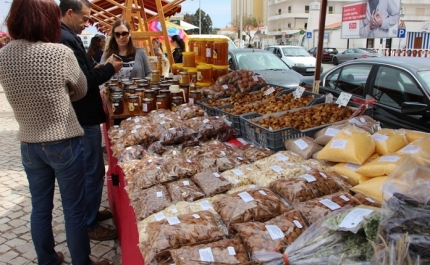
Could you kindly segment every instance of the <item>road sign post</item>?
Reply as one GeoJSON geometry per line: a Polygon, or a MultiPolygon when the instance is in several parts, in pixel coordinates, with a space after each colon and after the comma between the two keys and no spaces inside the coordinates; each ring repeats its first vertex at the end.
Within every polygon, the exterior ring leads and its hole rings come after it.
{"type": "Polygon", "coordinates": [[[401,19],[398,27],[397,36],[399,38],[405,38],[406,36],[406,26],[404,21],[402,20],[401,19]]]}

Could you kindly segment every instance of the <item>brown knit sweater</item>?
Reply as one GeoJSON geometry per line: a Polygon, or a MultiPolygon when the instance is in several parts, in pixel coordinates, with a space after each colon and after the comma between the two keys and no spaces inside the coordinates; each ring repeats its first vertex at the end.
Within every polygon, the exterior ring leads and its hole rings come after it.
{"type": "Polygon", "coordinates": [[[37,143],[61,140],[83,135],[83,130],[78,121],[71,102],[78,100],[85,96],[87,89],[86,79],[80,68],[72,50],[62,44],[46,43],[39,42],[33,43],[23,40],[14,40],[0,50],[0,83],[3,87],[7,98],[14,112],[16,120],[19,124],[18,141],[30,143],[37,143]],[[70,97],[68,91],[74,91],[70,97]]]}

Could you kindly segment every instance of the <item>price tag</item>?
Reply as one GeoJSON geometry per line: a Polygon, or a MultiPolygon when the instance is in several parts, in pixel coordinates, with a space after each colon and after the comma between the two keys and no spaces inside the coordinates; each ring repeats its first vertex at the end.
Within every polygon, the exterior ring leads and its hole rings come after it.
{"type": "Polygon", "coordinates": [[[117,125],[112,126],[115,128],[119,128],[119,126],[117,125]]]}
{"type": "Polygon", "coordinates": [[[326,180],[328,178],[326,174],[322,172],[319,172],[321,176],[325,178],[326,180]]]}
{"type": "Polygon", "coordinates": [[[132,147],[130,146],[128,147],[126,147],[127,152],[128,151],[132,149],[132,147]]]}
{"type": "Polygon", "coordinates": [[[166,116],[163,114],[159,114],[160,119],[161,118],[164,118],[166,116]]]}
{"type": "Polygon", "coordinates": [[[243,158],[241,157],[236,157],[240,160],[243,160],[243,158]]]}
{"type": "Polygon", "coordinates": [[[235,175],[240,176],[244,174],[241,170],[237,169],[233,169],[232,171],[235,175]]]}
{"type": "Polygon", "coordinates": [[[332,137],[336,136],[339,132],[340,130],[332,128],[328,128],[325,133],[326,136],[330,136],[332,137]]]}
{"type": "Polygon", "coordinates": [[[119,133],[123,133],[125,131],[121,129],[120,131],[119,129],[119,133]]]}
{"type": "Polygon", "coordinates": [[[276,157],[278,157],[280,160],[284,162],[289,161],[289,157],[285,156],[284,154],[278,153],[277,152],[276,157]]]}
{"type": "Polygon", "coordinates": [[[131,132],[133,134],[135,134],[137,132],[134,128],[131,132]]]}
{"type": "Polygon", "coordinates": [[[307,148],[308,147],[310,146],[304,141],[305,140],[300,139],[295,141],[294,142],[297,147],[299,147],[300,150],[303,150],[307,148]]]}
{"type": "Polygon", "coordinates": [[[392,162],[394,163],[400,160],[402,158],[398,156],[384,156],[378,159],[380,160],[377,161],[382,162],[392,162]]]}
{"type": "Polygon", "coordinates": [[[159,125],[164,125],[165,123],[165,121],[163,121],[159,123],[161,124],[159,125]]]}
{"type": "Polygon", "coordinates": [[[201,217],[197,214],[193,214],[192,216],[197,219],[199,219],[201,217]]]}
{"type": "Polygon", "coordinates": [[[199,249],[199,253],[200,259],[202,262],[215,262],[211,249],[212,248],[207,248],[203,249],[199,249]]]}
{"type": "Polygon", "coordinates": [[[193,162],[189,159],[187,159],[185,160],[189,163],[191,163],[193,162]]]}
{"type": "Polygon", "coordinates": [[[364,124],[356,119],[354,118],[353,118],[348,121],[351,123],[359,126],[363,126],[364,124]]]}
{"type": "Polygon", "coordinates": [[[137,116],[134,120],[135,123],[138,123],[140,120],[137,116]]]}
{"type": "Polygon", "coordinates": [[[194,104],[194,98],[189,98],[189,102],[190,104],[194,104]]]}
{"type": "Polygon", "coordinates": [[[369,215],[374,211],[370,209],[356,208],[347,214],[343,220],[339,225],[339,227],[346,228],[353,228],[360,224],[363,221],[364,217],[369,215]]]}
{"type": "Polygon", "coordinates": [[[177,155],[177,151],[175,149],[173,152],[173,155],[177,155]]]}
{"type": "Polygon", "coordinates": [[[126,121],[131,121],[131,117],[130,117],[126,119],[128,120],[126,121]]]}
{"type": "Polygon", "coordinates": [[[339,96],[337,100],[336,99],[336,104],[340,105],[339,106],[339,107],[342,106],[347,106],[347,105],[350,100],[352,96],[352,94],[348,93],[342,92],[339,96]]]}
{"type": "Polygon", "coordinates": [[[178,213],[178,210],[174,208],[170,210],[173,211],[171,212],[175,214],[178,213]]]}
{"type": "Polygon", "coordinates": [[[301,229],[302,227],[303,229],[303,227],[299,221],[297,220],[293,220],[293,222],[297,227],[301,229]]]}
{"type": "Polygon", "coordinates": [[[216,172],[212,174],[214,175],[214,176],[218,178],[220,177],[220,174],[216,172]]]}
{"type": "Polygon", "coordinates": [[[211,48],[206,48],[206,57],[211,58],[212,57],[211,52],[211,48]]]}
{"type": "Polygon", "coordinates": [[[267,225],[265,226],[269,233],[273,241],[279,239],[284,238],[284,235],[282,231],[278,226],[274,225],[267,225]]]}
{"type": "Polygon", "coordinates": [[[283,168],[277,165],[273,165],[275,166],[271,166],[271,169],[278,173],[279,173],[283,171],[283,168]]]}
{"type": "Polygon", "coordinates": [[[222,154],[220,155],[226,156],[226,153],[223,151],[219,152],[222,154]]]}
{"type": "Polygon", "coordinates": [[[256,76],[252,76],[253,80],[257,82],[258,81],[258,77],[256,76]]]}
{"type": "Polygon", "coordinates": [[[208,210],[212,208],[209,202],[210,201],[203,201],[199,203],[202,210],[208,210]]]}
{"type": "Polygon", "coordinates": [[[360,165],[352,163],[349,163],[345,164],[345,167],[351,170],[356,171],[360,166],[360,165]]]}
{"type": "Polygon", "coordinates": [[[245,202],[247,202],[254,201],[253,197],[248,193],[246,192],[242,192],[238,194],[243,200],[245,202]]]}
{"type": "Polygon", "coordinates": [[[300,178],[302,178],[306,179],[308,183],[315,182],[316,180],[316,179],[313,175],[307,174],[303,174],[305,175],[301,175],[300,178]]]}
{"type": "Polygon", "coordinates": [[[319,202],[324,205],[331,210],[333,210],[340,209],[341,207],[341,206],[332,201],[328,199],[322,199],[324,200],[320,200],[319,202]]]}
{"type": "Polygon", "coordinates": [[[311,169],[311,168],[305,165],[302,165],[302,169],[303,167],[306,171],[310,171],[311,169]]]}
{"type": "Polygon", "coordinates": [[[366,200],[372,203],[376,203],[375,202],[373,199],[369,198],[365,198],[366,200]]]}
{"type": "Polygon", "coordinates": [[[171,131],[177,129],[173,127],[168,129],[171,130],[171,131]]]}
{"type": "Polygon", "coordinates": [[[160,212],[156,214],[154,215],[156,216],[154,216],[156,220],[156,221],[160,221],[164,219],[165,219],[165,217],[163,213],[164,212],[160,212]]]}
{"type": "Polygon", "coordinates": [[[203,122],[204,123],[208,123],[210,121],[208,119],[204,119],[203,122]]]}
{"type": "Polygon", "coordinates": [[[156,193],[157,198],[158,197],[162,197],[163,196],[163,192],[161,191],[157,192],[156,193]]]}
{"type": "Polygon", "coordinates": [[[266,90],[263,94],[265,96],[272,94],[274,91],[275,93],[275,88],[274,87],[270,87],[270,88],[266,90]]]}
{"type": "Polygon", "coordinates": [[[237,138],[238,141],[243,144],[247,144],[247,142],[242,138],[237,138]]]}
{"type": "MultiPolygon", "coordinates": [[[[182,110],[187,111],[191,110],[189,109],[191,108],[185,108],[182,110]]],[[[181,106],[184,105],[183,103],[181,106]]]]}
{"type": "Polygon", "coordinates": [[[346,140],[334,140],[331,145],[330,148],[337,149],[345,149],[348,141],[346,140]]]}
{"type": "Polygon", "coordinates": [[[185,186],[189,186],[189,181],[183,181],[183,185],[185,186]]]}
{"type": "Polygon", "coordinates": [[[264,192],[266,191],[260,190],[259,189],[259,193],[266,196],[268,194],[264,192]]]}
{"type": "Polygon", "coordinates": [[[228,85],[222,85],[222,88],[227,89],[228,89],[228,85]]]}
{"type": "Polygon", "coordinates": [[[167,220],[170,225],[180,224],[181,223],[179,219],[176,217],[171,217],[167,218],[167,220]]]}
{"type": "Polygon", "coordinates": [[[294,98],[296,99],[301,98],[301,97],[305,90],[305,88],[301,86],[298,86],[294,92],[293,93],[294,98]]]}
{"type": "Polygon", "coordinates": [[[350,199],[344,195],[341,195],[340,198],[343,199],[343,200],[348,202],[349,200],[350,202],[350,199]]]}
{"type": "Polygon", "coordinates": [[[230,246],[228,247],[227,248],[227,249],[230,255],[232,256],[236,255],[236,253],[234,247],[230,246]]]}
{"type": "Polygon", "coordinates": [[[344,133],[349,136],[353,135],[352,134],[349,130],[345,130],[344,133]]]}
{"type": "Polygon", "coordinates": [[[401,153],[416,154],[419,152],[420,152],[421,148],[418,146],[413,145],[409,145],[403,148],[399,151],[397,152],[401,153]]]}

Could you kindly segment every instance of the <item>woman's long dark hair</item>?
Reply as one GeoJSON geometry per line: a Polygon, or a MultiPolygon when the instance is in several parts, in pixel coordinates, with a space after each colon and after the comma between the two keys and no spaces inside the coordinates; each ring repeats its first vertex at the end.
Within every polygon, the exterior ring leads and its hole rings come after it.
{"type": "Polygon", "coordinates": [[[110,57],[113,54],[118,54],[119,50],[118,45],[115,38],[115,28],[121,25],[125,25],[127,28],[129,32],[129,40],[127,48],[127,56],[131,55],[136,53],[136,49],[133,43],[131,36],[131,28],[128,22],[123,19],[119,19],[113,24],[108,45],[106,49],[106,59],[110,57]]]}
{"type": "Polygon", "coordinates": [[[172,42],[175,41],[182,50],[183,51],[185,51],[185,42],[181,39],[179,35],[175,35],[171,37],[172,42]]]}
{"type": "Polygon", "coordinates": [[[90,45],[87,51],[87,55],[91,58],[95,55],[95,48],[98,48],[99,46],[100,41],[101,41],[99,37],[94,36],[91,40],[90,45]]]}

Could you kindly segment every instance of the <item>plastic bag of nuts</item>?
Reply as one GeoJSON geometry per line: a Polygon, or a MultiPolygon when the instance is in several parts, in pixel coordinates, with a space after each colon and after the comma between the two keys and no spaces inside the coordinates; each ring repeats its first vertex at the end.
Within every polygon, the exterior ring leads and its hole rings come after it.
{"type": "Polygon", "coordinates": [[[325,196],[320,198],[300,203],[295,205],[295,208],[300,212],[307,222],[310,225],[316,222],[320,218],[326,215],[331,212],[342,208],[348,205],[353,206],[360,205],[360,202],[348,193],[344,192],[339,192],[334,194],[325,196]]]}
{"type": "Polygon", "coordinates": [[[231,183],[233,184],[233,187],[237,187],[246,185],[253,184],[251,180],[249,178],[249,174],[251,170],[252,172],[252,168],[248,167],[248,165],[244,165],[234,169],[223,172],[221,175],[223,177],[231,183]]]}
{"type": "Polygon", "coordinates": [[[236,264],[245,262],[249,261],[248,255],[243,244],[242,245],[242,241],[239,237],[235,237],[237,238],[226,239],[218,241],[213,243],[201,245],[193,246],[189,246],[183,247],[179,249],[171,250],[170,251],[172,258],[176,265],[198,265],[203,264],[200,262],[220,262],[223,264],[236,264]],[[204,253],[209,253],[209,258],[205,258],[204,253]],[[203,251],[203,255],[199,254],[203,251]]]}
{"type": "Polygon", "coordinates": [[[219,229],[212,214],[208,211],[200,211],[190,214],[186,214],[168,218],[160,221],[150,223],[147,229],[149,237],[149,244],[150,248],[144,258],[146,262],[151,262],[154,257],[167,256],[171,254],[166,250],[181,248],[180,247],[214,242],[223,238],[225,234],[221,231],[219,229]]]}
{"type": "Polygon", "coordinates": [[[232,189],[232,184],[222,177],[219,173],[208,170],[205,171],[197,174],[192,177],[191,180],[199,186],[201,190],[205,193],[206,196],[212,196],[216,194],[222,193],[229,190],[231,187],[232,189]]]}
{"type": "Polygon", "coordinates": [[[160,143],[160,141],[156,141],[148,146],[147,153],[151,155],[157,154],[160,155],[167,151],[167,148],[160,143]]]}
{"type": "Polygon", "coordinates": [[[168,129],[164,129],[158,130],[159,132],[159,140],[161,144],[166,145],[178,144],[188,140],[192,138],[195,134],[195,131],[185,126],[181,125],[182,126],[178,126],[172,127],[168,129]]]}
{"type": "Polygon", "coordinates": [[[270,183],[269,188],[273,190],[286,200],[291,204],[293,204],[306,201],[335,193],[336,192],[344,190],[333,178],[327,175],[328,173],[316,170],[312,170],[300,176],[286,179],[281,179],[274,181],[270,183]]]}
{"type": "Polygon", "coordinates": [[[139,145],[135,145],[137,146],[131,146],[127,147],[121,151],[121,152],[118,156],[118,163],[126,162],[132,160],[138,160],[145,156],[146,156],[146,151],[143,146],[139,145]]]}
{"type": "Polygon", "coordinates": [[[242,223],[254,221],[266,221],[287,211],[287,207],[278,196],[268,189],[264,188],[254,188],[244,191],[222,196],[212,202],[214,208],[220,215],[225,224],[229,227],[233,224],[238,223],[242,223]]]}
{"type": "Polygon", "coordinates": [[[251,162],[254,162],[260,160],[273,154],[273,153],[271,150],[262,148],[259,148],[253,145],[244,145],[239,147],[242,153],[242,157],[245,158],[251,162]]]}
{"type": "Polygon", "coordinates": [[[307,228],[307,227],[299,212],[295,210],[292,210],[270,220],[264,223],[258,222],[253,222],[237,224],[233,224],[233,228],[238,232],[251,256],[256,251],[274,251],[282,253],[285,249],[286,246],[294,242],[307,228]]]}
{"type": "Polygon", "coordinates": [[[170,177],[176,179],[184,178],[186,177],[190,177],[194,175],[201,170],[198,164],[189,159],[182,158],[178,157],[175,158],[169,159],[169,161],[163,165],[163,169],[166,174],[170,177]]]}
{"type": "Polygon", "coordinates": [[[191,202],[199,199],[205,196],[205,195],[191,180],[187,179],[182,179],[177,181],[166,184],[168,190],[173,202],[182,201],[187,201],[191,202]]]}
{"type": "Polygon", "coordinates": [[[205,112],[204,111],[200,106],[193,104],[186,103],[181,105],[177,108],[177,113],[181,119],[187,120],[192,118],[195,117],[204,116],[205,112]]]}
{"type": "Polygon", "coordinates": [[[313,138],[306,136],[302,136],[304,137],[289,139],[284,142],[284,144],[285,148],[301,156],[305,159],[307,159],[311,158],[313,154],[321,150],[323,147],[315,143],[313,138]]]}
{"type": "Polygon", "coordinates": [[[301,156],[292,154],[296,154],[289,151],[280,151],[275,154],[254,162],[254,165],[261,169],[276,165],[281,165],[284,163],[301,163],[305,161],[301,156]]]}
{"type": "Polygon", "coordinates": [[[380,204],[374,200],[370,198],[365,196],[364,194],[360,193],[356,193],[355,195],[354,193],[354,198],[355,198],[362,204],[367,206],[380,207],[381,207],[381,204],[380,204]]]}
{"type": "Polygon", "coordinates": [[[147,189],[142,189],[139,194],[137,199],[131,202],[135,212],[136,219],[140,221],[152,214],[160,211],[168,207],[171,203],[171,198],[166,188],[162,185],[156,185],[152,187],[147,189]]]}

